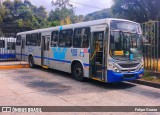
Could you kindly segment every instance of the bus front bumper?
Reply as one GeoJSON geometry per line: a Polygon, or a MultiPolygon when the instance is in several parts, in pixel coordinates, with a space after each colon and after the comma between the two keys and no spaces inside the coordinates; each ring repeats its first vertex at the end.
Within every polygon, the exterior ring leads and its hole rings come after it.
{"type": "Polygon", "coordinates": [[[117,73],[111,70],[108,70],[107,73],[107,78],[106,79],[108,80],[106,81],[110,83],[115,82],[128,81],[135,80],[141,78],[144,73],[144,69],[142,69],[136,72],[124,73],[117,73]]]}

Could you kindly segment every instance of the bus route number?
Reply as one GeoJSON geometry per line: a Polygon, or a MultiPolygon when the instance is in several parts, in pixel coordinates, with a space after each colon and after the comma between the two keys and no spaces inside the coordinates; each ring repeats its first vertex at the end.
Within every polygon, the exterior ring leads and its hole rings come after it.
{"type": "Polygon", "coordinates": [[[77,55],[77,49],[71,49],[72,56],[76,57],[77,55]]]}

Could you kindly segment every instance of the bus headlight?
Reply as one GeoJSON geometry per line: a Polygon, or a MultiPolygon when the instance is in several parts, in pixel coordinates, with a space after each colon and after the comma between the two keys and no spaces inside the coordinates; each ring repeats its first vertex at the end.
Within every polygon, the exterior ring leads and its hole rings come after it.
{"type": "Polygon", "coordinates": [[[144,68],[144,65],[142,64],[139,69],[140,70],[144,68]]]}
{"type": "Polygon", "coordinates": [[[121,71],[115,66],[113,66],[113,71],[119,73],[121,71]]]}

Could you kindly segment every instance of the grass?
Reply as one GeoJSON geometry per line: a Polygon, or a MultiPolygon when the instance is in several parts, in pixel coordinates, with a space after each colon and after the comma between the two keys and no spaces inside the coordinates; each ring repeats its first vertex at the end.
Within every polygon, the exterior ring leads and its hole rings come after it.
{"type": "Polygon", "coordinates": [[[145,72],[144,77],[143,75],[142,80],[153,82],[158,83],[160,83],[160,76],[158,77],[159,76],[154,76],[154,75],[148,72],[145,72]]]}

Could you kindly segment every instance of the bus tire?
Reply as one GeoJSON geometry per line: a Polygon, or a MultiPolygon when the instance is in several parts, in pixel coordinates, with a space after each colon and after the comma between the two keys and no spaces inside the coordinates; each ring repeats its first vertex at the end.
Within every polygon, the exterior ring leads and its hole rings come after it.
{"type": "Polygon", "coordinates": [[[85,80],[83,71],[83,67],[82,67],[81,63],[75,63],[73,69],[72,74],[74,78],[78,81],[82,81],[81,82],[85,80]]]}
{"type": "Polygon", "coordinates": [[[30,68],[34,68],[35,66],[34,61],[32,56],[29,56],[29,66],[30,68]]]}

